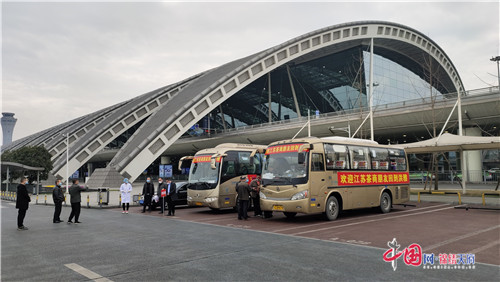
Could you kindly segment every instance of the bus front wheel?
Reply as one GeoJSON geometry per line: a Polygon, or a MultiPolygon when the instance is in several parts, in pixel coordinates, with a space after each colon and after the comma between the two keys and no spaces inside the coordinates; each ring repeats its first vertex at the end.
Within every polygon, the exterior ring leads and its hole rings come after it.
{"type": "Polygon", "coordinates": [[[284,215],[288,218],[293,218],[295,217],[297,213],[295,212],[284,212],[284,215]]]}
{"type": "Polygon", "coordinates": [[[383,192],[381,196],[380,203],[380,208],[382,213],[386,213],[390,212],[392,204],[391,196],[386,192],[383,192]]]}
{"type": "Polygon", "coordinates": [[[336,220],[339,214],[339,205],[338,200],[335,196],[331,196],[328,200],[326,204],[326,209],[325,213],[326,219],[331,221],[336,220]]]}

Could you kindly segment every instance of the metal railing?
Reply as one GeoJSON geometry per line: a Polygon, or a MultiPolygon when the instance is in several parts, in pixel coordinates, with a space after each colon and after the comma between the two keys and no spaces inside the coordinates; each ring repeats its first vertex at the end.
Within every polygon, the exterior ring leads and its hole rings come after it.
{"type": "MultiPolygon", "coordinates": [[[[419,183],[423,184],[427,181],[433,180],[437,177],[440,182],[444,182],[457,183],[463,179],[462,171],[447,171],[441,172],[434,174],[430,172],[428,173],[424,171],[410,171],[410,183],[419,183]]],[[[468,170],[467,173],[467,183],[475,183],[492,184],[497,183],[500,177],[499,173],[488,170],[468,170]]]]}
{"type": "MultiPolygon", "coordinates": [[[[457,92],[436,96],[438,97],[428,97],[409,100],[391,103],[376,105],[373,110],[375,112],[383,110],[404,108],[416,106],[421,106],[425,107],[434,103],[439,105],[442,104],[452,107],[456,102],[457,92]]],[[[308,119],[307,116],[300,117],[283,120],[252,125],[243,126],[234,128],[222,129],[210,129],[210,134],[213,135],[221,133],[227,133],[272,126],[288,124],[292,125],[305,123],[308,119]]],[[[311,116],[311,122],[318,119],[337,117],[341,118],[344,120],[349,120],[351,115],[356,115],[363,111],[367,114],[369,110],[366,108],[358,108],[320,114],[311,116]]],[[[476,99],[479,97],[483,97],[486,99],[492,96],[499,95],[499,87],[495,86],[496,87],[490,87],[466,91],[464,96],[462,98],[463,103],[471,99],[476,99]]],[[[206,138],[208,135],[195,136],[188,135],[180,137],[181,139],[192,138],[206,138]]]]}

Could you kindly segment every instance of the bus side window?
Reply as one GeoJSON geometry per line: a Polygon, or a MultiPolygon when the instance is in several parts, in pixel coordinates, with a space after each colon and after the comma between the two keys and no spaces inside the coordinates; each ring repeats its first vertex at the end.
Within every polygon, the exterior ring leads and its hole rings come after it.
{"type": "Polygon", "coordinates": [[[371,169],[371,164],[369,163],[368,156],[368,148],[364,147],[353,146],[349,146],[352,162],[352,169],[365,170],[371,169]]]}
{"type": "Polygon", "coordinates": [[[311,163],[311,171],[324,171],[324,163],[323,154],[318,153],[314,153],[312,154],[311,163]]]}
{"type": "Polygon", "coordinates": [[[405,171],[407,167],[405,154],[404,150],[394,149],[390,149],[389,152],[390,166],[390,170],[401,171],[405,171]]]}
{"type": "Polygon", "coordinates": [[[329,170],[339,170],[348,169],[348,162],[347,149],[345,145],[340,145],[324,144],[325,155],[326,159],[326,168],[329,170]]]}
{"type": "Polygon", "coordinates": [[[383,148],[370,148],[370,152],[372,168],[374,170],[389,170],[388,154],[388,150],[383,148]]]}

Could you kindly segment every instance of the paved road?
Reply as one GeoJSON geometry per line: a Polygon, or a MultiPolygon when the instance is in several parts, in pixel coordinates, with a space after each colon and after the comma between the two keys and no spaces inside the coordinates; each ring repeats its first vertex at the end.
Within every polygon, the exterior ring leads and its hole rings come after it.
{"type": "MultiPolygon", "coordinates": [[[[55,224],[51,223],[52,206],[30,206],[25,224],[30,227],[30,231],[17,231],[15,225],[16,211],[12,203],[1,201],[2,253],[1,281],[39,280],[88,281],[86,277],[73,270],[81,266],[87,275],[94,273],[96,281],[101,277],[116,281],[201,280],[233,281],[250,280],[308,281],[313,280],[455,280],[493,281],[500,276],[500,267],[476,262],[474,270],[425,270],[420,267],[409,267],[400,262],[397,270],[393,271],[390,265],[382,260],[384,250],[379,248],[255,231],[239,228],[192,222],[170,218],[133,213],[124,216],[117,210],[82,209],[81,225],[55,224]],[[64,264],[78,264],[70,269],[64,264]]],[[[178,216],[191,210],[195,212],[202,211],[197,209],[178,209],[178,216]]],[[[69,208],[63,208],[63,219],[69,212],[69,208]]],[[[214,221],[220,215],[212,215],[214,221]]]]}

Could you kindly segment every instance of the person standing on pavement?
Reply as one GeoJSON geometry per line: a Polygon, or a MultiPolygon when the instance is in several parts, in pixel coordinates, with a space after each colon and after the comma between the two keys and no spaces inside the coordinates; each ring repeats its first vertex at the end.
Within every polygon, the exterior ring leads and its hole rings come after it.
{"type": "Polygon", "coordinates": [[[64,195],[61,188],[62,184],[62,180],[58,179],[60,180],[56,180],[54,189],[53,190],[53,200],[55,208],[53,218],[53,223],[58,223],[63,222],[60,220],[60,216],[62,208],[62,203],[65,199],[64,195]]]}
{"type": "Polygon", "coordinates": [[[27,182],[27,178],[22,178],[21,183],[17,186],[16,207],[18,209],[18,216],[17,220],[18,230],[20,231],[24,230],[28,230],[28,227],[24,226],[23,222],[27,211],[29,207],[29,203],[31,200],[26,188],[27,182]]]}
{"type": "Polygon", "coordinates": [[[69,224],[73,223],[72,221],[73,217],[75,218],[75,222],[74,223],[77,224],[81,223],[79,220],[80,213],[81,209],[81,191],[85,191],[87,189],[79,186],[79,180],[77,179],[73,179],[72,182],[73,183],[69,190],[71,206],[71,212],[68,220],[68,224],[69,224]]]}
{"type": "Polygon", "coordinates": [[[251,195],[251,196],[254,208],[254,216],[262,216],[262,212],[260,206],[260,191],[261,181],[260,176],[258,176],[252,180],[250,184],[251,190],[252,188],[251,195]]]}
{"type": "Polygon", "coordinates": [[[122,206],[122,210],[123,208],[122,214],[128,214],[129,206],[131,199],[132,186],[129,182],[127,178],[125,178],[121,186],[120,187],[121,198],[122,206]]]}
{"type": "Polygon", "coordinates": [[[168,212],[167,216],[175,216],[175,204],[173,201],[173,196],[176,192],[176,184],[172,182],[170,178],[167,179],[166,189],[167,194],[166,199],[168,207],[168,212]]]}
{"type": "Polygon", "coordinates": [[[161,190],[163,189],[167,189],[165,182],[164,184],[162,177],[158,178],[158,183],[157,195],[160,197],[159,200],[161,210],[160,210],[159,214],[163,214],[164,213],[165,203],[165,197],[161,197],[161,190]]]}
{"type": "Polygon", "coordinates": [[[238,220],[248,220],[248,216],[247,212],[249,203],[249,200],[251,189],[249,185],[246,181],[246,176],[241,176],[240,178],[240,182],[238,183],[236,187],[236,191],[238,195],[238,220]]]}
{"type": "Polygon", "coordinates": [[[155,184],[151,183],[151,179],[149,176],[146,180],[146,183],[144,184],[142,193],[144,197],[143,208],[142,213],[145,213],[146,209],[146,205],[147,206],[149,211],[151,211],[152,199],[154,192],[154,185],[155,184]]]}

